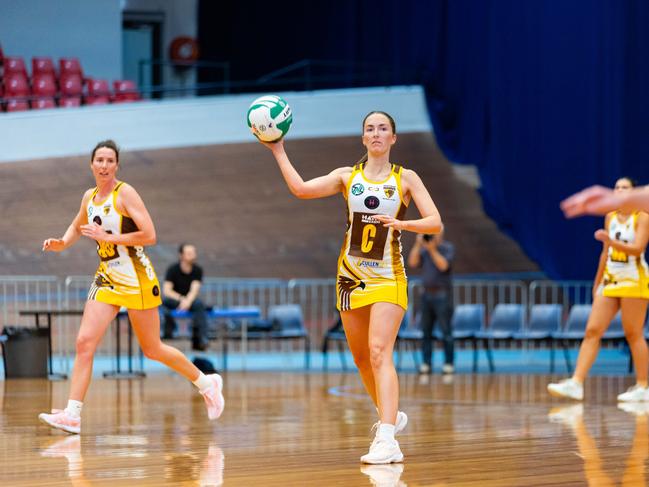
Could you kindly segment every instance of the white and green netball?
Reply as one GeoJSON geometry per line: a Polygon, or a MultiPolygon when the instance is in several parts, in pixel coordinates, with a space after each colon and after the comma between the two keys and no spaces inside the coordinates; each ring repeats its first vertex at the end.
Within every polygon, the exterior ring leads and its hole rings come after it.
{"type": "Polygon", "coordinates": [[[292,123],[292,112],[290,106],[281,97],[273,95],[267,95],[255,99],[250,106],[247,113],[247,123],[253,134],[261,140],[267,142],[276,142],[286,135],[292,123]]]}

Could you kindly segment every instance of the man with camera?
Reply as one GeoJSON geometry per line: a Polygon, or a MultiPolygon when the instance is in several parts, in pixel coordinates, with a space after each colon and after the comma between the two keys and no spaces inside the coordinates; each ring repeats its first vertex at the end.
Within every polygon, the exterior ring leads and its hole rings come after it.
{"type": "Polygon", "coordinates": [[[433,328],[436,321],[439,325],[443,340],[445,360],[442,369],[443,374],[452,374],[454,370],[454,345],[451,324],[453,309],[452,276],[451,272],[452,264],[455,254],[454,244],[443,239],[443,233],[435,235],[426,235],[418,234],[414,245],[408,257],[408,265],[413,268],[421,268],[421,277],[424,290],[421,300],[421,308],[420,317],[423,334],[422,352],[423,358],[419,373],[431,373],[433,334],[433,328]]]}

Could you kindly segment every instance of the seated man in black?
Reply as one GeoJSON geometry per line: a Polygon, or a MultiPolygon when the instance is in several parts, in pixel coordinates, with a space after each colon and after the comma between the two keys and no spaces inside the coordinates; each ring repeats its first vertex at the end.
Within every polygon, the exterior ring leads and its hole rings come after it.
{"type": "Polygon", "coordinates": [[[197,255],[196,248],[192,245],[183,243],[179,247],[179,262],[170,266],[166,273],[163,288],[163,298],[162,307],[164,315],[163,338],[171,338],[176,325],[171,313],[173,309],[192,311],[192,348],[196,350],[206,350],[208,346],[207,327],[207,319],[204,305],[199,297],[203,273],[202,268],[195,264],[197,255]]]}

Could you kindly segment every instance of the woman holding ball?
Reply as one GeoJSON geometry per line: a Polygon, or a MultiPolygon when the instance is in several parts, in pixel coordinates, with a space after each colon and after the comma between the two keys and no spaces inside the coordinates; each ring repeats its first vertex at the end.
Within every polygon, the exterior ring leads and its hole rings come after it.
{"type": "Polygon", "coordinates": [[[121,307],[127,307],[129,318],[144,354],[149,358],[162,362],[195,384],[205,399],[209,419],[217,419],[223,411],[222,378],[217,374],[205,375],[178,350],[161,342],[158,307],[161,303],[159,284],[152,265],[142,246],[156,244],[156,233],[152,220],[141,198],[132,186],[117,180],[116,176],[119,166],[119,149],[111,139],[98,143],[92,152],[90,165],[97,186],[85,192],[78,213],[62,238],[47,238],[43,244],[43,251],[61,252],[71,246],[82,236],[96,241],[100,263],[89,291],[76,341],[76,351],[68,403],[65,409],[40,414],[39,419],[51,427],[71,433],[80,434],[82,404],[91,380],[94,353],[108,326],[115,318],[121,307]]]}
{"type": "Polygon", "coordinates": [[[367,454],[361,457],[362,463],[381,464],[403,461],[403,455],[394,436],[407,425],[407,415],[399,410],[399,387],[397,373],[392,359],[395,340],[407,307],[407,282],[401,250],[400,234],[405,231],[434,235],[442,230],[441,217],[433,201],[421,180],[415,172],[390,162],[390,151],[397,139],[395,123],[392,117],[385,112],[373,111],[364,118],[362,126],[362,142],[367,150],[366,155],[353,166],[340,167],[323,176],[305,182],[287,156],[282,139],[274,143],[261,142],[272,152],[291,193],[301,199],[323,198],[340,192],[347,201],[348,215],[347,229],[338,261],[337,284],[337,303],[349,345],[366,391],[376,406],[379,417],[376,434],[367,454]],[[403,220],[407,207],[413,199],[422,217],[412,220],[403,220]]]}

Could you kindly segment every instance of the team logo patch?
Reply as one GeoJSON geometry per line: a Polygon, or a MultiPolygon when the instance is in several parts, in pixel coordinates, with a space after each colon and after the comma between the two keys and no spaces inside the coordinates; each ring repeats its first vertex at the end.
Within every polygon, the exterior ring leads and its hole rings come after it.
{"type": "Polygon", "coordinates": [[[103,210],[104,215],[108,215],[110,212],[110,206],[105,206],[104,205],[103,210]]]}
{"type": "Polygon", "coordinates": [[[93,207],[91,205],[88,209],[88,217],[92,216],[93,211],[93,207]]]}
{"type": "Polygon", "coordinates": [[[364,187],[361,183],[357,183],[353,185],[351,189],[351,193],[355,196],[361,195],[364,191],[364,187]]]}
{"type": "Polygon", "coordinates": [[[93,218],[93,222],[100,226],[102,225],[102,221],[100,217],[98,215],[93,218]]]}
{"type": "Polygon", "coordinates": [[[152,289],[152,294],[155,296],[159,296],[160,293],[159,288],[156,284],[152,289]]]}
{"type": "Polygon", "coordinates": [[[396,188],[397,187],[390,185],[384,185],[383,187],[385,195],[388,198],[393,198],[391,197],[395,194],[396,188]]]}
{"type": "Polygon", "coordinates": [[[374,196],[368,196],[364,201],[365,206],[369,209],[375,209],[379,207],[380,202],[378,198],[374,196]]]}

